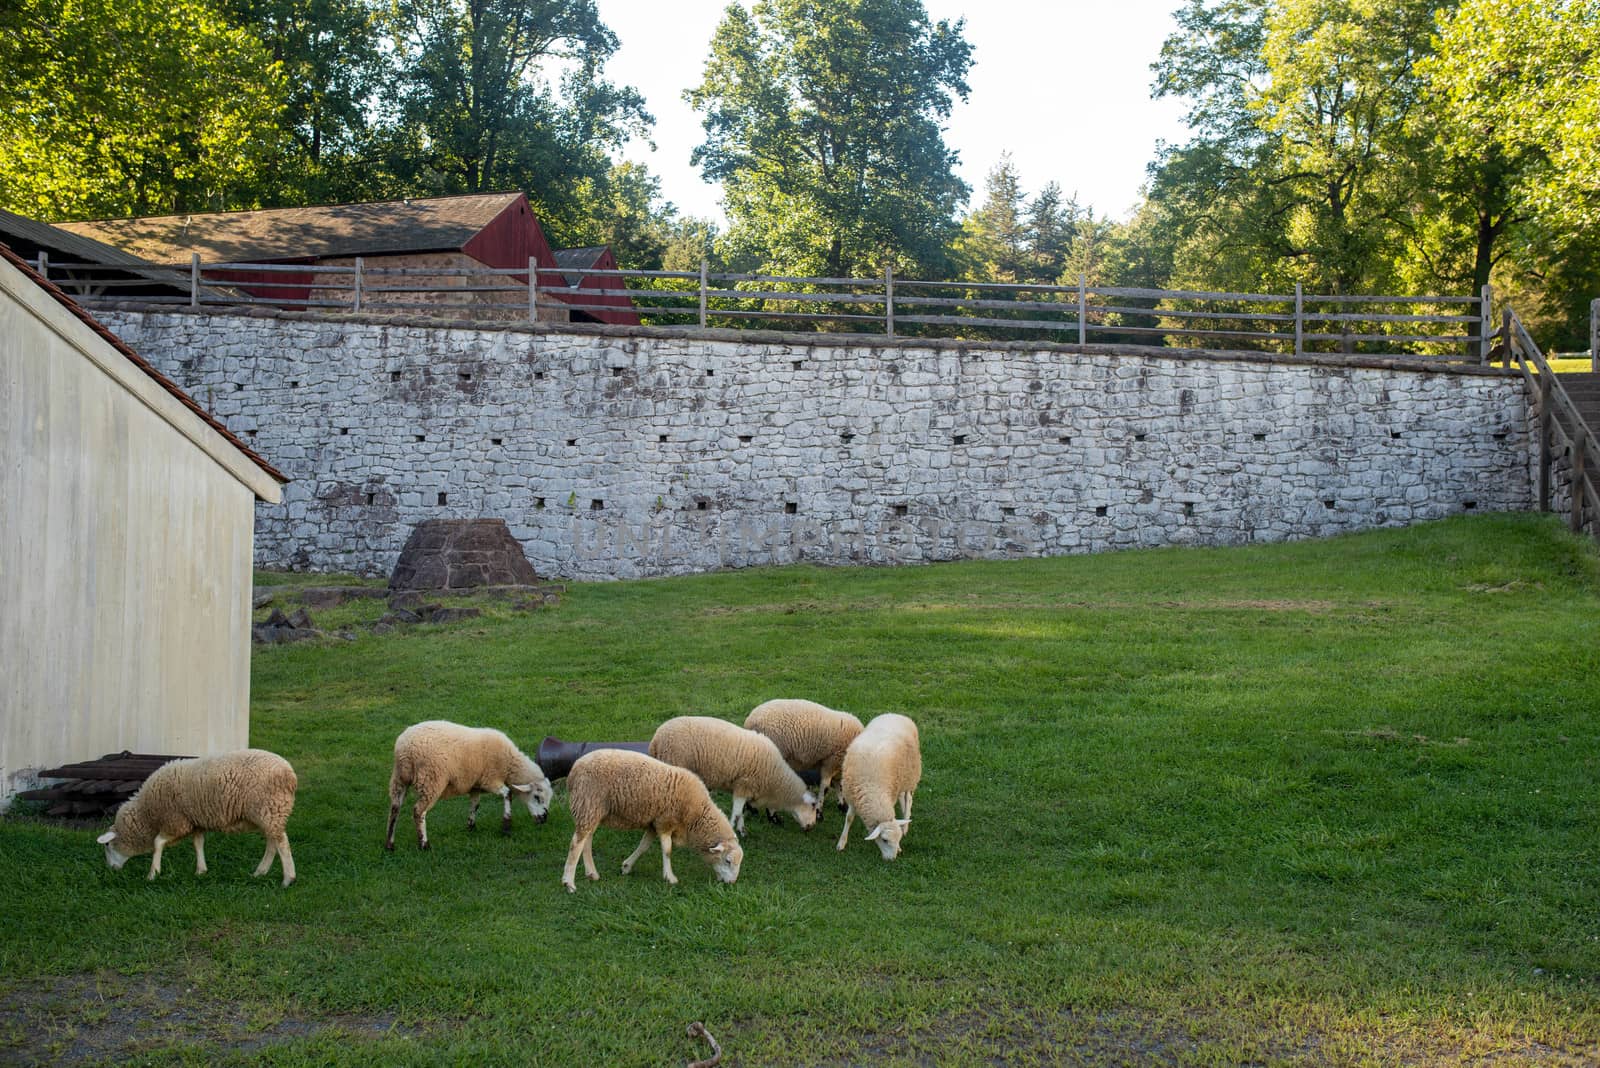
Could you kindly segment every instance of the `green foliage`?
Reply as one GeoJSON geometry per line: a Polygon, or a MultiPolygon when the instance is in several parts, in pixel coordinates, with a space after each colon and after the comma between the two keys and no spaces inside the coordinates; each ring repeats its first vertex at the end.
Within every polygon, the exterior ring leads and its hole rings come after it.
{"type": "Polygon", "coordinates": [[[940,124],[950,113],[953,95],[965,99],[972,50],[962,36],[962,22],[931,22],[920,0],[763,0],[750,12],[731,4],[715,35],[701,84],[685,96],[704,116],[706,140],[693,154],[708,179],[722,181],[731,229],[723,253],[729,261],[779,272],[843,277],[893,264],[904,273],[940,274],[954,233],[953,214],[968,192],[953,170],[954,156],[944,145],[940,124]]]}
{"type": "Polygon", "coordinates": [[[15,0],[0,11],[0,206],[46,220],[232,207],[247,199],[278,152],[285,87],[280,67],[252,32],[230,25],[202,0],[15,0]]]}
{"type": "Polygon", "coordinates": [[[1352,1064],[1591,1063],[1600,1026],[1600,892],[1595,881],[1594,683],[1600,664],[1600,558],[1550,516],[1488,516],[1295,544],[896,568],[766,569],[656,581],[574,584],[555,610],[254,652],[251,742],[286,755],[301,783],[289,830],[300,877],[290,890],[248,876],[262,848],[253,834],[208,836],[209,874],[197,878],[188,844],[171,847],[154,883],[142,858],[111,872],[86,829],[10,815],[0,822],[3,1035],[13,1059],[51,1064],[88,1049],[97,1060],[154,1064],[662,1064],[704,1054],[683,1033],[700,1018],[741,1064],[988,1063],[1352,1064]],[[393,738],[406,724],[441,716],[502,728],[527,749],[548,732],[567,739],[644,739],[660,720],[686,712],[736,718],[775,695],[809,696],[864,716],[907,712],[920,724],[925,768],[904,853],[890,865],[855,833],[840,854],[836,809],[811,834],[752,820],[739,882],[721,887],[695,856],[674,854],[680,886],[665,885],[654,860],[618,874],[638,835],[602,828],[593,845],[602,878],[567,895],[557,885],[572,826],[562,787],[544,826],[517,808],[509,838],[496,833],[492,797],[468,833],[465,797],[442,802],[430,814],[431,851],[416,850],[406,810],[395,854],[381,850],[393,738]]]}

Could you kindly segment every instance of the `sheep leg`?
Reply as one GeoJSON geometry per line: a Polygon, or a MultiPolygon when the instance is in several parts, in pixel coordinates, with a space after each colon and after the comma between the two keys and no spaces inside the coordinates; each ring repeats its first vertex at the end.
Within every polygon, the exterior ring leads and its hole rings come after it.
{"type": "Polygon", "coordinates": [[[592,848],[592,835],[584,842],[583,859],[587,878],[592,881],[598,881],[600,876],[593,857],[592,848]]]}
{"type": "Polygon", "coordinates": [[[418,848],[422,850],[429,850],[430,846],[427,835],[426,822],[426,816],[432,805],[432,799],[420,795],[414,806],[414,821],[417,833],[418,843],[418,848]]]}
{"type": "Polygon", "coordinates": [[[404,800],[407,787],[403,785],[392,784],[390,791],[390,807],[384,847],[389,853],[394,851],[394,834],[399,812],[404,800]]]}
{"type": "Polygon", "coordinates": [[[478,808],[481,800],[481,794],[474,790],[471,794],[471,800],[467,825],[468,831],[475,831],[478,808]]]}
{"type": "Polygon", "coordinates": [[[512,813],[511,790],[509,786],[503,785],[499,792],[503,802],[503,810],[501,830],[501,834],[510,834],[512,827],[511,817],[512,813]]]}
{"type": "Polygon", "coordinates": [[[900,799],[902,807],[902,818],[908,820],[911,818],[911,811],[913,794],[910,791],[900,794],[900,799]]]}
{"type": "Polygon", "coordinates": [[[730,814],[730,821],[739,837],[745,837],[745,826],[744,809],[747,801],[746,797],[735,793],[730,814]]]}
{"type": "MultiPolygon", "coordinates": [[[[585,827],[581,822],[575,829],[563,871],[562,884],[569,892],[575,892],[575,873],[580,854],[588,854],[590,840],[595,829],[594,825],[585,827]]],[[[598,878],[597,872],[590,872],[592,878],[598,878]]]]}
{"type": "Polygon", "coordinates": [[[203,875],[208,872],[204,851],[204,832],[194,832],[193,839],[196,855],[196,875],[203,875]]]}
{"type": "Polygon", "coordinates": [[[650,844],[654,836],[652,830],[646,829],[638,846],[623,863],[621,870],[624,875],[629,874],[638,860],[644,853],[650,844]]]}
{"type": "Polygon", "coordinates": [[[855,811],[853,806],[847,806],[843,828],[837,844],[837,850],[842,851],[846,848],[849,831],[851,824],[855,817],[855,811]]]}
{"type": "Polygon", "coordinates": [[[158,833],[155,838],[151,865],[147,879],[154,880],[160,874],[160,867],[163,850],[169,840],[163,835],[158,833]]]}
{"type": "Polygon", "coordinates": [[[267,838],[265,851],[260,862],[252,874],[254,878],[268,873],[278,849],[269,835],[267,838]]]}
{"type": "Polygon", "coordinates": [[[669,884],[676,885],[678,881],[672,870],[670,862],[670,856],[672,845],[670,834],[661,834],[660,839],[663,862],[663,877],[669,884]]]}
{"type": "Polygon", "coordinates": [[[286,833],[280,833],[276,843],[276,850],[281,862],[283,872],[282,887],[288,887],[296,881],[296,871],[286,833]]]}

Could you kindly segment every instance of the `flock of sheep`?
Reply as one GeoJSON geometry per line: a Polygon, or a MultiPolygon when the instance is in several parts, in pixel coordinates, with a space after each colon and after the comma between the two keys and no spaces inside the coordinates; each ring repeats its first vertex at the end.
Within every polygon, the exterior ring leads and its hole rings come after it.
{"type": "MultiPolygon", "coordinates": [[[[859,816],[887,861],[898,856],[922,770],[917,725],[902,714],[879,715],[864,728],[856,717],[806,700],[773,700],[754,708],[742,726],[712,717],[686,716],[668,720],[656,730],[647,755],[623,749],[596,749],[574,761],[567,778],[574,831],[561,883],[571,893],[580,856],[588,879],[599,879],[592,855],[592,836],[598,827],[644,831],[639,845],[621,866],[626,875],[656,838],[662,850],[663,878],[675,884],[670,851],[682,843],[699,853],[724,883],[738,879],[747,806],[792,814],[805,830],[815,825],[835,776],[847,814],[836,848],[845,849],[852,822],[859,816]],[[732,794],[731,812],[726,817],[710,798],[712,789],[732,794]],[[820,788],[810,792],[798,773],[815,769],[820,788]]],[[[250,749],[171,763],[153,773],[138,793],[117,811],[113,828],[98,838],[113,869],[135,856],[152,852],[149,879],[158,876],[165,846],[193,837],[199,874],[205,874],[205,833],[257,830],[266,838],[266,851],[254,874],[263,875],[279,857],[285,888],[296,878],[285,828],[298,784],[289,762],[268,751],[250,749]]],[[[498,730],[432,720],[409,727],[396,738],[385,849],[393,850],[395,823],[409,790],[420,849],[428,849],[426,814],[441,799],[471,794],[468,828],[474,827],[482,794],[496,793],[503,801],[502,830],[509,830],[513,794],[519,794],[536,821],[544,822],[554,792],[542,769],[498,730]]]]}

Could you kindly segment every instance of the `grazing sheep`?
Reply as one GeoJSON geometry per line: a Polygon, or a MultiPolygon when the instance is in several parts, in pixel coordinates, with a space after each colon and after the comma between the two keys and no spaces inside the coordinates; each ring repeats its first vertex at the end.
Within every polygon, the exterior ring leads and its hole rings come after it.
{"type": "Polygon", "coordinates": [[[649,756],[697,773],[709,790],[728,790],[734,795],[729,819],[740,837],[745,833],[744,808],[747,802],[768,810],[785,809],[793,814],[803,829],[809,830],[816,823],[816,799],[806,788],[799,775],[787,765],[777,745],[765,735],[713,717],[683,716],[668,720],[656,730],[649,747],[649,756]]]}
{"type": "Polygon", "coordinates": [[[913,795],[920,781],[921,761],[918,730],[914,722],[903,715],[885,714],[874,718],[850,746],[845,756],[841,776],[841,792],[848,805],[843,830],[836,849],[845,850],[851,822],[859,812],[865,826],[872,828],[865,840],[876,841],[885,860],[893,860],[899,852],[901,839],[910,820],[913,795]],[[895,819],[894,806],[897,801],[902,807],[902,818],[895,819]]]}
{"type": "Polygon", "coordinates": [[[159,876],[164,847],[192,836],[196,852],[197,874],[205,875],[204,833],[258,830],[266,838],[266,850],[253,875],[261,876],[269,870],[275,855],[280,858],[285,888],[296,880],[295,868],[286,833],[286,822],[293,808],[298,780],[290,764],[280,756],[264,750],[246,749],[213,756],[172,761],[153,772],[134,796],[116,811],[113,828],[98,837],[110,867],[120,870],[130,857],[153,852],[148,879],[159,876]]]}
{"type": "Polygon", "coordinates": [[[496,793],[503,799],[502,834],[511,833],[512,791],[520,793],[532,817],[543,824],[554,791],[538,764],[525,755],[498,729],[468,727],[445,721],[426,721],[407,728],[396,738],[389,794],[391,803],[384,849],[393,851],[396,819],[409,787],[415,793],[414,816],[419,849],[429,850],[425,816],[438,800],[472,794],[467,829],[475,831],[477,810],[482,793],[496,793]]]}
{"type": "Polygon", "coordinates": [[[765,702],[754,709],[745,719],[744,726],[772,738],[791,768],[797,772],[815,769],[820,773],[816,807],[820,816],[829,785],[838,773],[847,749],[862,730],[862,724],[855,716],[831,709],[809,700],[779,699],[765,702]]]}
{"type": "Polygon", "coordinates": [[[628,874],[656,835],[660,838],[665,881],[677,884],[669,859],[674,843],[685,843],[700,853],[722,882],[731,883],[738,878],[743,852],[728,820],[713,803],[703,782],[691,772],[633,751],[609,749],[592,751],[577,759],[568,775],[569,801],[575,827],[561,882],[569,892],[575,892],[575,871],[580,851],[589,880],[600,878],[592,856],[592,836],[598,827],[645,830],[638,847],[622,864],[622,874],[628,874]]]}

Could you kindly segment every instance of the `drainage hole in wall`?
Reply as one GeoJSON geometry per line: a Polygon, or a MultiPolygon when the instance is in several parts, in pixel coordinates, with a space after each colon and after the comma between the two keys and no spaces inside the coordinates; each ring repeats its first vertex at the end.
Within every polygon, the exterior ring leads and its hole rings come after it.
{"type": "Polygon", "coordinates": [[[1402,438],[1402,433],[1399,431],[1391,431],[1390,436],[1391,440],[1398,440],[1402,438]]]}
{"type": "Polygon", "coordinates": [[[1469,510],[1474,510],[1476,507],[1476,501],[1472,500],[1464,501],[1464,509],[1469,510]]]}
{"type": "Polygon", "coordinates": [[[846,431],[841,433],[840,437],[843,443],[848,444],[852,441],[855,435],[852,432],[846,431]]]}
{"type": "Polygon", "coordinates": [[[537,510],[543,510],[546,506],[546,499],[543,497],[536,497],[534,500],[534,508],[537,510]]]}
{"type": "Polygon", "coordinates": [[[621,377],[624,371],[624,367],[611,367],[612,377],[621,377]]]}
{"type": "Polygon", "coordinates": [[[800,371],[803,367],[803,361],[797,360],[792,362],[791,366],[794,371],[800,371]]]}
{"type": "Polygon", "coordinates": [[[1194,514],[1194,506],[1193,502],[1184,502],[1182,509],[1183,515],[1186,517],[1192,517],[1194,514]]]}
{"type": "Polygon", "coordinates": [[[257,436],[258,431],[254,429],[250,429],[245,432],[248,437],[253,438],[257,436]]]}
{"type": "Polygon", "coordinates": [[[753,439],[753,435],[739,435],[739,441],[744,444],[752,443],[753,439]]]}
{"type": "Polygon", "coordinates": [[[592,499],[590,503],[590,511],[596,511],[603,510],[604,506],[604,502],[603,499],[592,499]]]}
{"type": "Polygon", "coordinates": [[[703,500],[696,502],[696,509],[699,511],[704,511],[708,510],[708,502],[703,500]]]}
{"type": "Polygon", "coordinates": [[[371,492],[367,492],[365,495],[365,501],[366,505],[371,506],[375,504],[375,493],[371,492]]]}
{"type": "Polygon", "coordinates": [[[1334,509],[1336,505],[1336,501],[1333,499],[1324,499],[1323,503],[1326,509],[1334,509]]]}
{"type": "Polygon", "coordinates": [[[566,443],[568,447],[575,447],[577,444],[577,439],[567,439],[566,443]]]}
{"type": "Polygon", "coordinates": [[[958,434],[953,436],[953,443],[956,445],[961,445],[965,443],[966,435],[962,434],[958,434]]]}
{"type": "Polygon", "coordinates": [[[233,392],[239,392],[243,391],[244,387],[242,383],[235,383],[234,386],[233,392]]]}
{"type": "Polygon", "coordinates": [[[1504,441],[1508,437],[1507,432],[1501,431],[1493,434],[1492,436],[1494,441],[1504,441]]]}
{"type": "Polygon", "coordinates": [[[396,382],[400,381],[401,377],[401,371],[392,371],[390,374],[390,380],[396,382]]]}
{"type": "Polygon", "coordinates": [[[543,380],[545,377],[545,372],[541,371],[535,371],[534,376],[534,380],[543,380]]]}
{"type": "Polygon", "coordinates": [[[906,516],[908,513],[908,506],[903,504],[894,506],[894,514],[897,516],[906,516]]]}
{"type": "Polygon", "coordinates": [[[798,507],[796,502],[786,502],[784,510],[786,514],[797,514],[798,507]]]}
{"type": "Polygon", "coordinates": [[[1007,506],[1002,508],[1002,514],[1006,517],[1014,517],[1016,513],[1016,508],[1007,506]]]}
{"type": "Polygon", "coordinates": [[[712,369],[705,369],[705,377],[713,377],[716,372],[712,369]]]}
{"type": "Polygon", "coordinates": [[[347,436],[349,433],[349,428],[340,428],[339,433],[342,436],[347,436]]]}
{"type": "Polygon", "coordinates": [[[470,382],[472,379],[472,374],[469,372],[458,372],[458,379],[463,382],[470,382]]]}
{"type": "Polygon", "coordinates": [[[1069,436],[1062,436],[1058,438],[1058,443],[1065,445],[1070,445],[1073,439],[1069,436]]]}
{"type": "Polygon", "coordinates": [[[1253,436],[1253,440],[1258,441],[1262,441],[1266,440],[1267,435],[1264,433],[1254,433],[1253,436]]]}
{"type": "Polygon", "coordinates": [[[289,383],[289,387],[292,389],[298,388],[301,383],[297,380],[291,380],[289,383]]]}
{"type": "Polygon", "coordinates": [[[666,443],[668,440],[668,435],[662,434],[658,436],[658,443],[666,443]]]}
{"type": "Polygon", "coordinates": [[[1096,506],[1095,512],[1097,517],[1105,517],[1108,513],[1108,506],[1096,506]]]}
{"type": "Polygon", "coordinates": [[[1146,440],[1147,436],[1145,433],[1136,433],[1133,439],[1137,442],[1142,442],[1146,440]]]}
{"type": "Polygon", "coordinates": [[[414,437],[415,441],[420,443],[426,441],[426,436],[422,434],[415,434],[414,437]]]}
{"type": "Polygon", "coordinates": [[[437,495],[437,504],[440,506],[445,506],[448,502],[447,493],[443,492],[439,492],[437,495]]]}
{"type": "Polygon", "coordinates": [[[504,438],[494,437],[496,438],[491,438],[491,444],[495,446],[499,446],[503,445],[504,438]]]}

